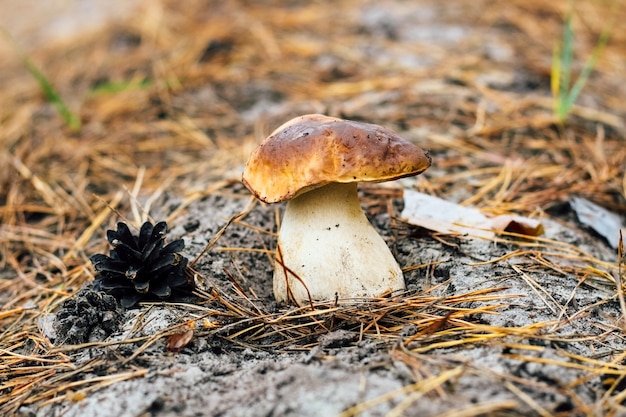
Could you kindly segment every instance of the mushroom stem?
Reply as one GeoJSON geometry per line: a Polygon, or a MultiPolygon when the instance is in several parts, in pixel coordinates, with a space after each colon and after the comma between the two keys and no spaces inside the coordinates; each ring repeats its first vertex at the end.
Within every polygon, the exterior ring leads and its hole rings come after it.
{"type": "Polygon", "coordinates": [[[356,183],[331,183],[322,187],[305,193],[289,201],[282,222],[278,239],[280,249],[274,272],[274,294],[278,302],[286,302],[293,298],[296,303],[306,303],[309,299],[308,293],[315,300],[331,300],[335,298],[374,297],[389,291],[403,290],[405,286],[402,272],[386,243],[369,222],[360,205],[356,183]]]}

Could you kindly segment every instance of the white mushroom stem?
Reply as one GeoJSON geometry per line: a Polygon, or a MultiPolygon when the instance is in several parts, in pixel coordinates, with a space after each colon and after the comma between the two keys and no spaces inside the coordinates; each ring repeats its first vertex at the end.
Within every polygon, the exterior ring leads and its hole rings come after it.
{"type": "Polygon", "coordinates": [[[382,237],[377,233],[364,214],[359,201],[356,183],[343,184],[333,183],[305,193],[289,201],[282,222],[278,239],[278,250],[274,273],[274,292],[277,302],[294,301],[299,304],[307,303],[310,297],[314,300],[333,300],[337,295],[340,299],[378,296],[389,291],[403,290],[405,286],[402,271],[382,237]]]}

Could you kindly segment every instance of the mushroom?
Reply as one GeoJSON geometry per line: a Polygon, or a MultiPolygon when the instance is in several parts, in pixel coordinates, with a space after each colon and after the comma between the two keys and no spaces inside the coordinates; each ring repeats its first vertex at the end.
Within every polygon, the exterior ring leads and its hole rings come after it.
{"type": "Polygon", "coordinates": [[[429,154],[391,130],[377,125],[340,119],[318,114],[309,114],[292,119],[275,130],[249,157],[243,173],[243,184],[260,200],[269,204],[289,200],[280,226],[274,270],[273,287],[276,301],[280,303],[291,301],[297,304],[311,300],[329,300],[339,298],[375,297],[387,292],[405,289],[403,273],[386,243],[369,222],[360,205],[357,189],[358,181],[381,182],[419,174],[430,166],[431,160],[429,154]]]}

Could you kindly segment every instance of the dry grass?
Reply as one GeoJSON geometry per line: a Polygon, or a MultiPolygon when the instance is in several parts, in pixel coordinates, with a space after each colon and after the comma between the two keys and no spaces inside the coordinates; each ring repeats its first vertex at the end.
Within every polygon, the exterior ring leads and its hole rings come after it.
{"type": "MultiPolygon", "coordinates": [[[[540,217],[576,196],[586,197],[618,213],[626,213],[626,168],[624,78],[626,31],[615,31],[572,117],[564,127],[557,127],[549,94],[550,57],[568,2],[496,1],[478,9],[467,5],[442,13],[441,28],[465,15],[477,30],[450,44],[394,42],[357,19],[355,1],[345,0],[330,8],[319,2],[283,9],[226,0],[207,9],[194,2],[163,1],[147,2],[136,18],[67,44],[32,50],[30,58],[42,69],[83,122],[80,131],[68,130],[19,61],[8,57],[0,76],[0,307],[0,411],[8,414],[24,404],[80,399],[95,389],[146,373],[126,358],[106,363],[101,358],[76,367],[69,353],[86,346],[56,348],[43,336],[37,322],[94,276],[88,257],[107,248],[103,233],[121,217],[139,223],[162,193],[178,193],[186,201],[166,219],[171,224],[190,204],[239,180],[241,165],[256,142],[277,124],[299,113],[318,111],[395,126],[433,151],[436,165],[415,185],[428,192],[478,206],[491,213],[515,212],[540,217]],[[429,66],[388,64],[405,55],[428,58],[429,66]],[[489,58],[485,44],[497,32],[491,52],[504,58],[489,58]],[[110,376],[84,378],[79,375],[95,375],[106,365],[110,376]],[[379,60],[368,58],[368,53],[389,54],[379,60]]],[[[490,314],[511,301],[496,288],[441,298],[431,291],[353,304],[329,304],[270,313],[233,287],[232,293],[200,292],[205,302],[198,306],[184,306],[196,322],[195,337],[219,336],[235,344],[261,349],[306,350],[315,346],[319,336],[335,328],[354,330],[363,338],[377,339],[409,366],[437,349],[480,344],[503,345],[516,360],[580,369],[589,377],[626,374],[621,352],[606,360],[564,354],[560,361],[528,355],[529,339],[543,339],[566,344],[576,340],[549,332],[586,311],[567,317],[563,307],[533,280],[530,271],[555,271],[612,293],[625,276],[626,261],[605,262],[561,242],[501,236],[514,249],[504,258],[490,261],[497,264],[514,256],[526,262],[513,273],[529,279],[528,284],[560,320],[522,327],[492,327],[471,319],[478,314],[490,314]],[[221,318],[207,326],[202,324],[212,313],[221,318]],[[399,336],[408,325],[416,330],[411,336],[399,336]]],[[[441,385],[467,373],[488,372],[450,361],[441,375],[431,375],[389,396],[406,395],[407,400],[394,409],[395,416],[423,395],[444,395],[441,385]]],[[[577,2],[577,36],[582,55],[590,51],[610,6],[595,2],[577,2]]],[[[576,404],[588,416],[599,410],[614,416],[626,394],[611,387],[597,404],[576,404]]],[[[472,416],[515,408],[511,402],[477,404],[449,415],[472,416]]],[[[514,394],[540,415],[551,415],[511,383],[532,384],[499,374],[514,394]]],[[[143,349],[179,331],[174,327],[144,340],[128,340],[143,349]]],[[[624,332],[617,325],[591,337],[599,342],[624,332]]],[[[355,415],[387,397],[346,410],[345,416],[355,415]]],[[[573,385],[567,393],[576,401],[573,385]]]]}

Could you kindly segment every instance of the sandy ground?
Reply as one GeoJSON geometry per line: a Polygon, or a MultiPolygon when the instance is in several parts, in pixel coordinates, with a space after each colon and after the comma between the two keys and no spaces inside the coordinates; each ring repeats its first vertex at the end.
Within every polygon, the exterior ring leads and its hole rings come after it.
{"type": "MultiPolygon", "coordinates": [[[[477,239],[461,239],[452,247],[422,236],[398,241],[392,246],[402,266],[442,262],[430,271],[419,270],[405,275],[411,293],[440,297],[452,297],[483,289],[495,290],[496,300],[471,302],[462,299],[453,307],[474,312],[462,318],[478,326],[474,335],[457,337],[436,336],[409,341],[419,328],[409,325],[390,335],[362,335],[354,322],[338,320],[310,340],[292,342],[276,335],[259,344],[227,337],[241,328],[200,331],[180,353],[167,352],[165,337],[147,348],[129,369],[142,368],[147,372],[142,377],[120,382],[99,390],[80,401],[40,408],[34,415],[95,416],[136,416],[141,415],[176,416],[313,416],[356,415],[369,416],[402,415],[454,415],[475,406],[474,416],[487,409],[489,415],[535,415],[539,409],[554,414],[576,415],[577,402],[592,404],[602,392],[601,378],[587,378],[588,370],[576,369],[574,357],[600,357],[625,349],[622,336],[607,332],[621,312],[609,286],[587,285],[557,271],[534,271],[526,260],[513,258],[503,264],[475,265],[506,255],[516,243],[498,243],[477,239]],[[433,378],[442,378],[442,383],[426,388],[433,378]],[[523,275],[511,273],[516,266],[526,271],[523,275]],[[496,334],[501,325],[509,334],[496,334]],[[475,312],[496,305],[485,313],[475,312]]],[[[207,278],[206,285],[232,293],[232,284],[224,271],[241,271],[241,285],[261,308],[275,310],[271,292],[272,269],[265,254],[245,252],[245,248],[257,248],[271,245],[272,237],[264,237],[248,227],[234,224],[221,237],[218,247],[242,249],[238,253],[216,249],[201,259],[196,268],[207,278]]],[[[189,256],[199,253],[224,223],[222,219],[240,212],[249,201],[244,189],[236,185],[236,195],[209,198],[190,207],[171,232],[173,238],[184,237],[189,256]],[[206,220],[198,224],[195,220],[201,216],[206,220]]],[[[158,304],[125,312],[119,326],[107,340],[113,341],[153,335],[187,319],[199,316],[193,309],[158,304]]],[[[602,242],[550,220],[544,220],[545,238],[577,246],[600,259],[609,260],[613,254],[602,242]]],[[[111,355],[132,355],[137,345],[84,349],[78,353],[76,364],[111,355]]],[[[266,230],[274,230],[274,208],[257,206],[243,221],[266,230]]],[[[390,219],[386,213],[371,217],[383,235],[389,236],[390,219]]],[[[55,339],[63,344],[97,340],[103,336],[78,333],[83,340],[64,340],[67,330],[55,339]]],[[[420,306],[424,314],[434,313],[431,306],[420,306]]]]}

